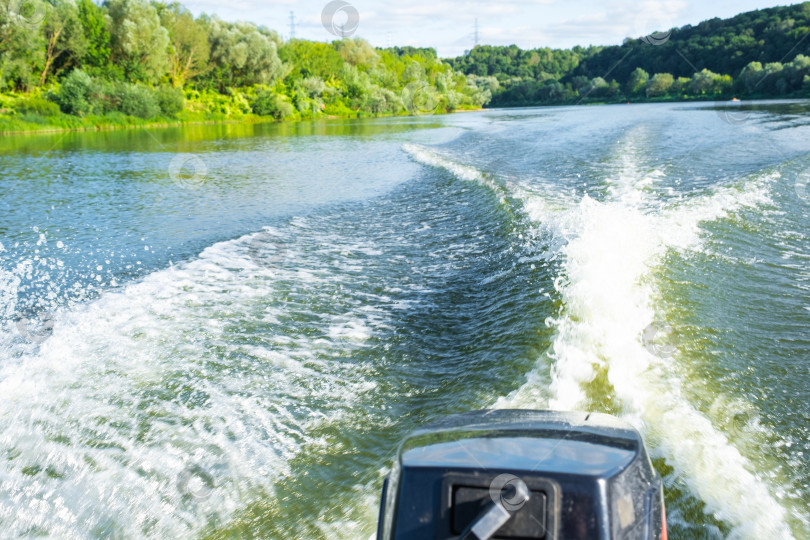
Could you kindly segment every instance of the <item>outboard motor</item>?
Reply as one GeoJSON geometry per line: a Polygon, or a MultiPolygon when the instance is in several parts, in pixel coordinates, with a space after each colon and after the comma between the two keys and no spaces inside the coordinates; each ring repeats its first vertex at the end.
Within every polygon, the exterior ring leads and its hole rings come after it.
{"type": "Polygon", "coordinates": [[[666,540],[666,522],[661,478],[653,468],[640,435],[633,427],[612,416],[603,414],[528,410],[486,410],[451,416],[412,433],[402,443],[392,470],[384,482],[377,540],[448,539],[478,540],[497,539],[591,540],[595,539],[666,540]]]}

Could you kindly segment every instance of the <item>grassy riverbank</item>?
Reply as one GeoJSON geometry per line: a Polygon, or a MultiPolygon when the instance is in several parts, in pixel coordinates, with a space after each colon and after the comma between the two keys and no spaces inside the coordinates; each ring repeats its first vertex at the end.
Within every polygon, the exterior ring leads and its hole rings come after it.
{"type": "Polygon", "coordinates": [[[197,92],[191,91],[186,94],[181,110],[173,114],[160,113],[156,116],[145,118],[116,111],[100,114],[75,115],[62,112],[56,104],[49,101],[45,95],[17,94],[0,94],[0,134],[40,133],[74,131],[96,131],[135,128],[176,126],[190,124],[239,123],[249,124],[266,122],[345,118],[360,118],[394,116],[413,114],[443,114],[449,112],[479,110],[479,106],[472,104],[464,104],[451,108],[439,103],[427,110],[412,111],[405,108],[396,112],[372,112],[360,109],[356,110],[343,106],[325,106],[319,110],[295,111],[280,117],[272,114],[262,115],[253,113],[244,91],[234,92],[230,95],[210,94],[201,95],[197,92]]]}

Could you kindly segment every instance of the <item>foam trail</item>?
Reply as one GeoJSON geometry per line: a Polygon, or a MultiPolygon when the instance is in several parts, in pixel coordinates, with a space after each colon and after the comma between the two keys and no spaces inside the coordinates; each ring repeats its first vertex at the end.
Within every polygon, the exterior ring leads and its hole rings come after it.
{"type": "MultiPolygon", "coordinates": [[[[623,169],[608,184],[609,200],[603,203],[586,196],[572,208],[559,212],[543,198],[514,186],[506,186],[511,195],[521,198],[526,215],[561,240],[565,272],[554,282],[565,306],[562,315],[551,322],[557,332],[547,356],[554,364],[550,378],[544,375],[544,358],[538,362],[538,370],[529,374],[527,383],[507,397],[497,400],[494,407],[547,406],[558,409],[588,408],[587,385],[604,369],[628,420],[647,433],[656,454],[663,456],[706,506],[706,510],[732,526],[731,538],[794,538],[786,521],[786,511],[771,494],[769,486],[752,472],[752,466],[719,430],[682,395],[679,380],[669,375],[668,360],[657,357],[652,346],[641,341],[646,330],[656,323],[654,270],[669,249],[699,249],[702,236],[701,223],[723,218],[738,210],[768,204],[770,184],[780,175],[764,175],[744,185],[718,188],[713,194],[666,208],[653,208],[645,194],[662,174],[659,170],[641,175],[628,151],[623,154],[623,169]]],[[[422,163],[447,169],[460,178],[491,185],[488,177],[473,167],[461,165],[428,150],[409,146],[406,150],[422,163]]]]}
{"type": "MultiPolygon", "coordinates": [[[[768,203],[766,184],[779,176],[766,176],[744,193],[732,188],[722,188],[712,195],[656,214],[649,214],[637,209],[642,199],[626,189],[617,189],[620,201],[598,202],[586,196],[577,207],[550,220],[545,225],[566,242],[561,250],[565,260],[564,275],[555,282],[566,307],[565,316],[556,321],[557,332],[552,355],[556,360],[552,406],[560,408],[577,406],[585,401],[581,383],[588,382],[595,376],[594,366],[606,366],[609,360],[617,385],[624,379],[619,374],[633,375],[645,371],[650,359],[630,353],[638,352],[639,338],[650,325],[656,323],[653,303],[656,292],[652,272],[668,249],[693,249],[699,247],[701,238],[701,223],[721,218],[738,209],[768,203]],[[620,363],[615,363],[617,358],[627,358],[620,363]]],[[[648,182],[633,182],[637,186],[646,186],[648,182]]],[[[649,356],[649,351],[641,346],[642,351],[649,356]]]]}
{"type": "Polygon", "coordinates": [[[557,283],[566,311],[555,323],[558,331],[550,354],[556,361],[553,371],[551,408],[576,409],[588,405],[583,384],[591,382],[600,368],[606,369],[609,381],[628,416],[640,427],[647,427],[656,449],[685,478],[690,487],[707,505],[707,510],[733,526],[732,538],[753,538],[777,534],[779,538],[792,538],[783,507],[773,498],[767,485],[750,472],[751,465],[727,439],[681,395],[678,381],[666,376],[666,360],[656,357],[639,339],[655,320],[654,299],[655,291],[650,272],[668,246],[696,247],[698,221],[720,217],[733,208],[733,199],[725,191],[699,205],[673,213],[673,218],[644,215],[623,204],[597,202],[587,198],[560,224],[569,241],[564,248],[566,278],[557,283]]]}
{"type": "Polygon", "coordinates": [[[707,504],[707,511],[733,526],[730,538],[792,537],[784,509],[771,494],[768,486],[751,472],[752,466],[720,431],[682,396],[678,380],[667,376],[667,360],[658,357],[650,343],[644,344],[641,337],[655,322],[653,270],[668,248],[695,249],[700,245],[700,223],[725,216],[737,209],[767,202],[766,177],[743,192],[723,188],[712,196],[661,214],[645,214],[637,209],[638,199],[625,191],[620,202],[599,203],[586,197],[578,208],[567,214],[558,224],[559,230],[568,240],[563,250],[565,258],[565,278],[557,283],[566,310],[554,323],[557,329],[551,355],[556,361],[553,371],[551,407],[563,409],[583,408],[588,403],[583,385],[593,380],[599,369],[606,369],[609,381],[630,420],[648,431],[657,453],[664,457],[686,480],[691,490],[707,504]]]}

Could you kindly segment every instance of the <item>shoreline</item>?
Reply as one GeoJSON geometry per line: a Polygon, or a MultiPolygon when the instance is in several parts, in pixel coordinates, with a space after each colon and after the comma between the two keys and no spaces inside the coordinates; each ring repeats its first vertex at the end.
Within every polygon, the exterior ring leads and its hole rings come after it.
{"type": "Polygon", "coordinates": [[[29,129],[0,131],[0,136],[48,134],[54,134],[75,132],[112,131],[138,129],[162,129],[176,127],[208,125],[240,125],[274,123],[278,124],[337,120],[408,117],[424,117],[495,110],[555,107],[624,105],[676,103],[713,103],[717,105],[742,106],[779,102],[796,102],[809,101],[810,97],[762,98],[743,99],[735,102],[725,98],[628,101],[590,101],[567,103],[527,104],[504,105],[496,107],[488,107],[459,109],[449,112],[416,115],[400,114],[385,114],[373,115],[360,112],[349,115],[326,115],[318,117],[277,120],[272,117],[249,115],[239,119],[178,120],[174,122],[161,121],[152,123],[112,124],[98,124],[90,126],[64,127],[49,126],[38,129],[29,129]]]}
{"type": "Polygon", "coordinates": [[[73,128],[66,128],[52,127],[40,129],[0,131],[0,136],[5,135],[55,134],[62,133],[75,132],[109,131],[144,128],[161,128],[178,127],[194,125],[237,124],[243,123],[248,124],[271,123],[276,121],[272,119],[266,120],[256,120],[248,122],[241,120],[209,120],[193,121],[161,122],[142,124],[82,126],[73,128]]]}
{"type": "Polygon", "coordinates": [[[727,105],[732,107],[751,105],[759,103],[790,102],[795,102],[810,101],[810,96],[805,97],[790,96],[786,97],[760,97],[743,99],[738,97],[736,102],[730,98],[724,97],[715,97],[703,99],[690,98],[686,99],[652,100],[623,100],[613,101],[581,100],[569,102],[561,102],[538,104],[526,104],[500,105],[486,110],[525,108],[558,107],[589,106],[612,105],[639,105],[673,103],[711,103],[719,105],[727,105]]]}
{"type": "Polygon", "coordinates": [[[487,110],[484,108],[477,108],[473,109],[459,109],[449,112],[416,115],[398,114],[385,114],[373,115],[361,112],[350,115],[325,115],[320,117],[277,120],[272,117],[266,116],[247,115],[240,119],[217,119],[168,122],[164,121],[140,124],[136,123],[123,125],[117,124],[99,124],[91,126],[63,127],[50,126],[39,129],[29,129],[0,131],[0,136],[18,135],[53,134],[77,132],[112,131],[134,129],[157,129],[198,125],[259,124],[270,123],[283,124],[287,123],[310,122],[320,120],[334,120],[384,118],[407,117],[424,117],[487,110]]]}

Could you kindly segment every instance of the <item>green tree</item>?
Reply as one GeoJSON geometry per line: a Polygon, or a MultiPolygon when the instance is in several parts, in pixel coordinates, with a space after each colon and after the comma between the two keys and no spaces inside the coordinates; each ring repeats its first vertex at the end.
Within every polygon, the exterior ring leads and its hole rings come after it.
{"type": "Polygon", "coordinates": [[[739,79],[741,85],[749,94],[753,94],[757,89],[764,76],[762,65],[760,62],[751,62],[746,65],[740,74],[739,79]]]}
{"type": "Polygon", "coordinates": [[[281,96],[271,91],[262,91],[257,97],[252,106],[253,113],[263,116],[272,116],[277,120],[281,120],[290,116],[293,114],[293,106],[281,96]]]}
{"type": "Polygon", "coordinates": [[[283,67],[277,52],[277,43],[273,36],[263,32],[251,23],[228,23],[214,18],[211,23],[210,41],[211,45],[211,59],[215,66],[214,76],[221,91],[227,86],[246,86],[258,84],[268,85],[283,75],[283,67]]]}
{"type": "Polygon", "coordinates": [[[116,86],[114,99],[117,103],[117,109],[127,115],[143,118],[151,118],[159,115],[160,109],[157,98],[150,88],[137,84],[120,83],[116,86]]]}
{"type": "Polygon", "coordinates": [[[779,62],[773,62],[764,64],[762,77],[757,86],[757,88],[760,92],[769,94],[780,93],[777,85],[784,65],[779,62]]]}
{"type": "Polygon", "coordinates": [[[804,77],[810,74],[810,57],[800,54],[798,54],[792,61],[783,67],[783,75],[787,82],[790,91],[797,91],[802,89],[804,77]]]}
{"type": "Polygon", "coordinates": [[[666,95],[674,83],[674,79],[672,75],[668,73],[656,73],[648,82],[646,89],[646,95],[649,97],[661,96],[666,95]]]}
{"type": "Polygon", "coordinates": [[[583,96],[588,96],[599,97],[607,95],[609,88],[609,84],[601,77],[595,77],[585,86],[582,92],[583,96]]]}
{"type": "Polygon", "coordinates": [[[367,74],[359,70],[354,65],[346,64],[341,72],[341,76],[343,84],[344,96],[348,98],[351,106],[356,109],[365,101],[366,94],[369,93],[373,85],[367,74]]]}
{"type": "Polygon", "coordinates": [[[377,63],[379,58],[373,47],[366,41],[360,38],[344,39],[337,42],[337,50],[341,57],[347,62],[355,66],[370,67],[377,63]]]}
{"type": "Polygon", "coordinates": [[[690,89],[692,93],[700,95],[708,93],[712,93],[716,86],[716,80],[719,76],[707,69],[704,69],[699,72],[696,72],[693,76],[690,83],[690,89]]]}
{"type": "Polygon", "coordinates": [[[209,28],[203,19],[195,20],[189,11],[179,3],[175,2],[159,10],[162,25],[168,30],[170,39],[169,54],[170,67],[168,72],[173,87],[182,87],[186,81],[204,73],[209,69],[210,47],[208,38],[209,28]]]}
{"type": "Polygon", "coordinates": [[[182,111],[184,107],[185,99],[183,92],[180,88],[163,86],[157,89],[155,96],[158,105],[161,111],[166,115],[173,116],[182,111]]]}
{"type": "Polygon", "coordinates": [[[671,88],[670,93],[675,96],[682,96],[687,93],[691,79],[686,77],[679,77],[675,79],[671,88]]]}
{"type": "Polygon", "coordinates": [[[583,75],[577,75],[571,79],[571,83],[574,88],[581,93],[586,92],[590,84],[590,79],[583,75]]]}
{"type": "Polygon", "coordinates": [[[637,95],[646,90],[646,85],[649,79],[649,75],[646,71],[639,67],[637,67],[630,75],[626,87],[628,93],[632,95],[637,95]]]}
{"type": "Polygon", "coordinates": [[[304,90],[308,95],[310,97],[319,97],[324,91],[326,86],[323,80],[318,77],[309,77],[302,80],[301,84],[304,90]]]}
{"type": "Polygon", "coordinates": [[[68,114],[81,115],[89,113],[91,109],[91,99],[93,82],[90,76],[80,69],[74,69],[63,81],[56,96],[57,103],[62,111],[68,114]]]}
{"type": "Polygon", "coordinates": [[[41,0],[29,0],[24,4],[10,0],[0,0],[0,87],[26,91],[36,86],[39,74],[44,64],[44,39],[41,30],[41,16],[47,8],[41,0]]]}
{"type": "Polygon", "coordinates": [[[78,0],[77,5],[78,18],[83,29],[85,45],[84,54],[81,60],[82,67],[88,70],[98,72],[107,67],[110,59],[110,35],[102,9],[91,0],[78,0]]]}
{"type": "Polygon", "coordinates": [[[715,77],[713,86],[712,87],[712,92],[715,94],[720,94],[720,95],[729,93],[732,89],[733,85],[733,80],[730,75],[725,74],[723,75],[719,75],[715,77]]]}
{"type": "Polygon", "coordinates": [[[155,82],[167,72],[169,65],[168,50],[169,40],[168,31],[162,27],[155,7],[144,0],[106,0],[104,5],[107,10],[110,22],[111,46],[111,60],[121,66],[128,79],[132,81],[155,82]]]}
{"type": "Polygon", "coordinates": [[[391,113],[395,113],[404,108],[403,102],[395,93],[388,89],[382,88],[375,85],[371,89],[366,96],[366,101],[364,105],[368,110],[375,114],[391,113]]]}
{"type": "Polygon", "coordinates": [[[426,80],[427,77],[424,63],[420,62],[416,59],[412,59],[406,66],[402,73],[402,79],[403,83],[406,83],[415,81],[426,80]]]}
{"type": "Polygon", "coordinates": [[[39,84],[44,85],[50,70],[57,64],[57,72],[72,64],[79,64],[86,51],[86,41],[76,5],[72,1],[66,0],[51,0],[54,2],[47,5],[45,18],[42,25],[42,29],[46,42],[44,65],[40,75],[39,84]]]}
{"type": "Polygon", "coordinates": [[[314,76],[324,81],[334,80],[342,68],[344,61],[332,45],[319,42],[312,42],[301,40],[293,40],[286,43],[278,49],[279,58],[291,68],[288,76],[294,80],[303,79],[314,76]]]}

